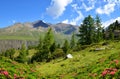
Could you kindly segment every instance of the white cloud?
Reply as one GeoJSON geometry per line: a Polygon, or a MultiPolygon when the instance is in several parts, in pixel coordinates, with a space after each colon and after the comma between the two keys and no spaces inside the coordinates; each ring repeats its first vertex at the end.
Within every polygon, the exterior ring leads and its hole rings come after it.
{"type": "Polygon", "coordinates": [[[84,18],[83,13],[82,15],[81,11],[77,11],[78,15],[75,19],[74,17],[72,20],[65,19],[67,20],[62,21],[62,23],[65,23],[74,25],[78,25],[78,22],[84,18]]]}
{"type": "Polygon", "coordinates": [[[94,9],[94,5],[93,5],[89,7],[84,3],[82,4],[86,11],[90,11],[90,10],[94,9]]]}
{"type": "Polygon", "coordinates": [[[57,18],[63,14],[66,9],[66,5],[67,7],[71,2],[72,4],[72,0],[52,0],[51,5],[46,9],[48,14],[55,18],[57,18]]]}
{"type": "Polygon", "coordinates": [[[66,23],[74,25],[77,25],[79,21],[83,19],[84,17],[84,16],[80,10],[78,9],[80,9],[77,4],[73,4],[72,6],[74,11],[75,9],[75,12],[79,15],[71,20],[65,19],[67,20],[62,21],[62,23],[66,23]]]}
{"type": "Polygon", "coordinates": [[[113,3],[119,4],[120,2],[120,0],[104,0],[104,2],[113,3]]]}
{"type": "Polygon", "coordinates": [[[111,19],[103,23],[102,22],[103,26],[107,27],[108,25],[109,27],[109,25],[117,20],[120,22],[120,17],[118,17],[114,19],[111,19]]]}
{"type": "Polygon", "coordinates": [[[78,4],[73,4],[70,6],[74,8],[73,9],[77,10],[78,9],[81,7],[78,7],[78,4]]]}
{"type": "Polygon", "coordinates": [[[67,18],[66,20],[62,21],[62,23],[68,24],[69,22],[67,18]]]}
{"type": "Polygon", "coordinates": [[[101,7],[100,7],[96,9],[96,13],[101,14],[105,14],[109,15],[110,13],[114,12],[115,8],[115,3],[110,3],[106,4],[103,8],[101,7]]]}
{"type": "Polygon", "coordinates": [[[95,8],[95,6],[96,0],[88,0],[87,2],[89,3],[82,2],[82,8],[83,8],[87,11],[89,11],[95,8]]]}
{"type": "Polygon", "coordinates": [[[76,18],[72,19],[72,21],[70,21],[70,24],[77,25],[77,24],[80,20],[84,18],[84,17],[81,11],[77,11],[78,15],[76,18]]]}

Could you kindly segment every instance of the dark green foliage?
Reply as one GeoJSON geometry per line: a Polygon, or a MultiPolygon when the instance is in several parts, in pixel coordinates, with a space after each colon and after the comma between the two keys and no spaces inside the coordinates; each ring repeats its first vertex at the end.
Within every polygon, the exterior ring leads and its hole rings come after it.
{"type": "Polygon", "coordinates": [[[38,47],[38,51],[33,57],[31,60],[31,61],[35,61],[33,60],[37,61],[41,61],[39,62],[44,61],[50,61],[52,58],[52,53],[55,51],[56,47],[54,40],[54,38],[53,33],[51,28],[49,29],[48,30],[48,31],[45,35],[44,39],[42,40],[40,37],[38,47]]]}
{"type": "Polygon", "coordinates": [[[108,26],[107,30],[112,30],[112,31],[116,30],[120,30],[120,24],[117,19],[116,21],[108,26]]]}
{"type": "Polygon", "coordinates": [[[70,47],[69,44],[68,40],[65,40],[64,44],[62,48],[65,54],[67,54],[70,47]]]}
{"type": "Polygon", "coordinates": [[[102,29],[102,35],[104,41],[106,38],[105,31],[106,30],[102,29]]]}
{"type": "Polygon", "coordinates": [[[102,26],[101,21],[98,15],[96,15],[95,22],[96,31],[96,35],[95,42],[99,42],[103,39],[103,35],[102,32],[103,28],[100,26],[102,26]]]}
{"type": "Polygon", "coordinates": [[[70,48],[72,48],[72,50],[75,46],[75,35],[74,32],[71,38],[70,44],[70,48]]]}
{"type": "Polygon", "coordinates": [[[114,34],[111,29],[109,33],[109,38],[110,40],[114,40],[114,34]]]}
{"type": "Polygon", "coordinates": [[[28,46],[28,50],[33,49],[37,49],[37,46],[35,45],[30,45],[32,46],[28,46]]]}
{"type": "Polygon", "coordinates": [[[52,46],[54,42],[54,38],[53,33],[51,27],[46,34],[44,38],[42,50],[42,54],[40,55],[42,55],[42,59],[46,60],[46,61],[50,59],[52,54],[51,50],[50,52],[50,47],[52,46]]]}
{"type": "Polygon", "coordinates": [[[94,20],[90,15],[83,20],[83,24],[81,24],[81,26],[79,28],[79,35],[78,33],[79,39],[79,44],[86,45],[88,45],[94,42],[94,39],[95,35],[94,37],[95,33],[95,28],[94,24],[94,20]]]}
{"type": "Polygon", "coordinates": [[[43,41],[41,37],[40,36],[38,47],[37,45],[38,50],[41,50],[43,45],[43,41]]]}
{"type": "Polygon", "coordinates": [[[19,54],[19,55],[16,60],[21,63],[26,63],[27,62],[27,58],[28,52],[26,48],[25,44],[22,44],[19,54]]]}
{"type": "Polygon", "coordinates": [[[56,49],[52,55],[52,58],[55,59],[61,57],[63,57],[65,54],[62,49],[56,49]]]}
{"type": "Polygon", "coordinates": [[[4,52],[3,53],[5,57],[9,57],[10,59],[14,60],[15,49],[13,48],[14,49],[9,49],[4,52]]]}
{"type": "Polygon", "coordinates": [[[56,43],[55,42],[51,45],[50,50],[50,52],[53,53],[56,49],[56,43]]]}
{"type": "Polygon", "coordinates": [[[50,46],[54,43],[54,38],[51,27],[46,34],[44,38],[43,44],[43,48],[49,50],[50,46]]]}
{"type": "Polygon", "coordinates": [[[89,15],[89,16],[84,19],[83,22],[79,28],[79,34],[78,35],[79,39],[78,43],[82,45],[89,45],[93,43],[97,43],[101,41],[103,38],[103,32],[102,34],[103,27],[102,29],[101,24],[102,26],[101,21],[98,15],[97,15],[95,19],[93,18],[89,15]]]}
{"type": "Polygon", "coordinates": [[[109,25],[106,29],[106,38],[111,40],[112,38],[112,40],[115,39],[119,39],[120,37],[120,24],[117,19],[115,22],[109,25]]]}

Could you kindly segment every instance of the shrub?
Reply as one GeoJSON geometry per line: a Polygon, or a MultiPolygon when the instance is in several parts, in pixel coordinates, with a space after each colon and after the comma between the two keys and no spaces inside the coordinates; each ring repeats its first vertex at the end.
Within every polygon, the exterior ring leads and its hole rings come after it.
{"type": "Polygon", "coordinates": [[[62,49],[56,49],[52,56],[53,59],[59,58],[65,56],[65,54],[62,49]]]}

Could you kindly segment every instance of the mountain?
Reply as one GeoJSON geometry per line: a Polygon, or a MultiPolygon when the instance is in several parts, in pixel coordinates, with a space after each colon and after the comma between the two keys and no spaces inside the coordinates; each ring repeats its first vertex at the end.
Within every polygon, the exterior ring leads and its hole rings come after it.
{"type": "Polygon", "coordinates": [[[73,32],[77,32],[78,26],[76,26],[69,24],[61,23],[60,23],[50,26],[54,28],[56,32],[60,32],[66,34],[71,34],[73,32]]]}
{"type": "Polygon", "coordinates": [[[40,34],[41,36],[45,36],[44,35],[48,29],[48,28],[52,28],[54,32],[55,36],[56,37],[62,39],[64,39],[68,37],[73,33],[71,32],[78,32],[78,26],[73,26],[75,25],[61,23],[53,24],[47,23],[41,20],[40,20],[33,22],[17,23],[14,24],[5,28],[1,28],[0,31],[0,39],[14,39],[25,40],[23,39],[28,40],[34,40],[39,39],[40,34]]]}
{"type": "Polygon", "coordinates": [[[39,28],[40,27],[47,28],[51,25],[46,23],[45,24],[42,20],[38,20],[38,21],[32,23],[34,28],[39,28]]]}

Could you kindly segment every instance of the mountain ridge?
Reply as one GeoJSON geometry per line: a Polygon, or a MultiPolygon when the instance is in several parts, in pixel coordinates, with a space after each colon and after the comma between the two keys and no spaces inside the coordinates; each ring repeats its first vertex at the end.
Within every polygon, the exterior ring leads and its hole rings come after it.
{"type": "Polygon", "coordinates": [[[42,30],[44,32],[45,31],[50,27],[56,32],[65,34],[69,34],[68,35],[72,33],[73,32],[77,32],[78,30],[78,26],[73,25],[69,24],[62,23],[52,24],[44,22],[41,20],[37,20],[39,21],[32,22],[18,23],[16,23],[10,26],[3,28],[0,29],[1,30],[2,29],[3,31],[3,29],[7,31],[14,32],[20,31],[21,30],[25,30],[23,29],[27,30],[31,30],[30,31],[36,30],[41,32],[42,30]]]}

